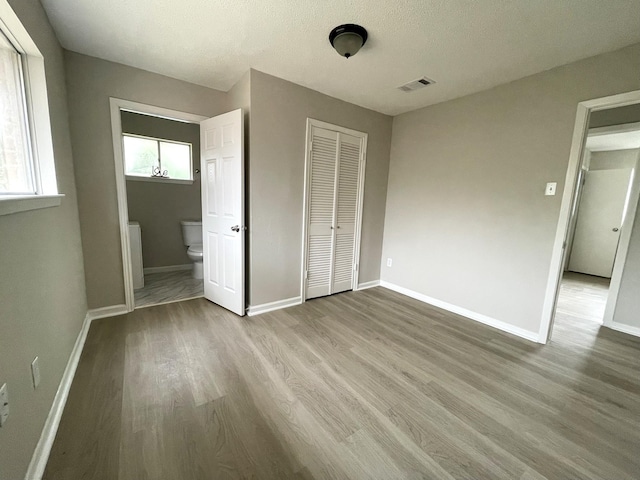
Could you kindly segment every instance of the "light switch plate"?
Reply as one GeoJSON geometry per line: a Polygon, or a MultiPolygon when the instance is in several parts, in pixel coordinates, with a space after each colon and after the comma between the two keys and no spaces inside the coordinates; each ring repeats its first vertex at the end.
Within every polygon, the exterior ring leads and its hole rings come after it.
{"type": "Polygon", "coordinates": [[[6,383],[0,387],[0,427],[4,426],[6,422],[9,415],[9,405],[7,387],[6,383]]]}
{"type": "Polygon", "coordinates": [[[553,196],[556,194],[556,190],[557,184],[556,182],[550,182],[546,184],[545,193],[546,196],[553,196]]]}
{"type": "Polygon", "coordinates": [[[387,264],[386,262],[387,267],[392,267],[392,260],[391,258],[387,258],[387,264]]]}

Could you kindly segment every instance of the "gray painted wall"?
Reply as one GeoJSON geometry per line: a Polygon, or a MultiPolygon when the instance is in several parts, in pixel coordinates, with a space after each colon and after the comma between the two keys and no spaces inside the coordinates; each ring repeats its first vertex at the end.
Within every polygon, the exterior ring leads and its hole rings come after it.
{"type": "Polygon", "coordinates": [[[300,296],[305,146],[306,121],[308,117],[369,133],[365,182],[360,271],[360,283],[379,279],[383,228],[386,196],[392,121],[391,117],[356,106],[252,69],[250,82],[251,96],[251,133],[249,233],[250,241],[251,306],[300,296]]]}
{"type": "Polygon", "coordinates": [[[618,169],[635,168],[638,155],[638,149],[627,149],[625,150],[616,150],[610,151],[592,152],[589,163],[589,170],[603,170],[618,169]]]}
{"type": "MultiPolygon", "coordinates": [[[[249,213],[251,202],[251,198],[249,181],[250,175],[250,132],[251,92],[250,88],[251,78],[251,70],[248,70],[241,78],[227,93],[227,111],[232,111],[242,107],[244,114],[244,154],[245,160],[244,164],[245,170],[245,226],[249,225],[249,213]]],[[[251,250],[249,232],[245,230],[245,301],[247,305],[251,303],[250,292],[251,273],[250,266],[251,250]]]]}
{"type": "Polygon", "coordinates": [[[629,106],[603,110],[594,112],[590,115],[589,127],[594,128],[613,125],[618,125],[626,123],[640,122],[640,104],[629,105],[629,106]]]}
{"type": "Polygon", "coordinates": [[[226,102],[226,93],[126,66],[71,52],[65,52],[65,61],[69,99],[69,112],[79,204],[86,277],[87,298],[90,309],[121,304],[125,302],[123,278],[110,116],[109,96],[205,116],[213,116],[225,112],[226,102]]]}
{"type": "Polygon", "coordinates": [[[640,89],[640,44],[563,66],[482,92],[398,116],[394,120],[382,264],[389,257],[393,258],[393,267],[382,266],[382,279],[431,297],[487,316],[536,334],[539,330],[554,238],[562,195],[544,197],[545,182],[558,181],[558,193],[563,191],[577,106],[580,101],[640,89]]]}
{"type": "Polygon", "coordinates": [[[194,171],[200,168],[200,129],[198,124],[192,124],[128,112],[121,112],[123,132],[171,140],[192,143],[193,173],[194,181],[192,185],[137,181],[126,181],[128,203],[129,219],[138,221],[141,225],[144,268],[190,264],[183,241],[180,221],[186,219],[201,219],[201,209],[200,174],[194,171]]]}
{"type": "Polygon", "coordinates": [[[62,50],[38,0],[8,0],[44,56],[58,187],[65,196],[60,207],[23,212],[0,217],[0,385],[7,382],[10,402],[10,415],[6,424],[0,430],[0,479],[23,479],[47,417],[64,370],[86,314],[86,299],[75,181],[68,121],[67,98],[62,50]],[[30,364],[35,356],[40,357],[41,383],[36,391],[31,387],[30,364]]]}

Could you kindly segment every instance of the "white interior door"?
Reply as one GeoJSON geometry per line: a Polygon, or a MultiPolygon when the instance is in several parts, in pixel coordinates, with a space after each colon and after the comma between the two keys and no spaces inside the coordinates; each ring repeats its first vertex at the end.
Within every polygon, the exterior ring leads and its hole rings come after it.
{"type": "Polygon", "coordinates": [[[332,276],[333,281],[331,293],[338,293],[352,289],[353,285],[356,226],[358,203],[359,170],[361,161],[361,139],[342,133],[338,133],[338,159],[335,218],[336,217],[335,243],[332,276]]]}
{"type": "Polygon", "coordinates": [[[628,169],[616,169],[614,170],[597,170],[585,172],[585,181],[578,211],[578,216],[569,264],[570,271],[610,278],[618,245],[623,216],[632,170],[628,169]]]}
{"type": "Polygon", "coordinates": [[[308,158],[307,211],[305,274],[305,298],[309,299],[353,289],[359,240],[358,234],[361,194],[362,170],[364,166],[364,156],[365,134],[361,136],[351,135],[347,133],[313,125],[310,130],[310,150],[308,158]]]}
{"type": "Polygon", "coordinates": [[[312,143],[310,158],[309,187],[308,192],[307,265],[306,298],[313,298],[331,294],[333,243],[336,167],[337,159],[337,132],[313,127],[311,139],[312,143]]]}
{"type": "Polygon", "coordinates": [[[239,109],[234,111],[205,120],[200,124],[201,138],[202,223],[203,231],[204,296],[209,300],[241,316],[245,314],[244,273],[245,232],[244,221],[244,132],[243,111],[239,109]]]}

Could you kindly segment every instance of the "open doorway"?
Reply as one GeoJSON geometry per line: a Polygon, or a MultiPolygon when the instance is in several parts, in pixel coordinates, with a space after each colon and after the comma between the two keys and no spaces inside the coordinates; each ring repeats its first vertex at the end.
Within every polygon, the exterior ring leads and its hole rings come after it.
{"type": "Polygon", "coordinates": [[[245,264],[244,165],[244,111],[238,109],[210,118],[110,97],[110,106],[122,258],[125,303],[129,312],[139,307],[184,300],[201,296],[241,316],[246,313],[245,294],[245,264]],[[134,285],[140,287],[144,280],[144,237],[142,232],[146,228],[154,229],[149,222],[146,226],[134,218],[130,218],[130,213],[150,218],[156,222],[167,220],[169,210],[186,197],[185,192],[169,195],[167,189],[173,185],[192,185],[194,199],[187,209],[180,209],[165,226],[156,228],[156,236],[166,236],[166,229],[172,230],[174,248],[185,252],[190,264],[173,264],[171,260],[162,260],[166,265],[147,267],[147,274],[166,273],[186,271],[184,278],[171,279],[171,295],[166,290],[166,283],[156,290],[161,291],[151,299],[136,298],[134,285]],[[194,125],[199,134],[199,140],[172,139],[160,130],[133,130],[129,123],[143,122],[166,125],[166,120],[170,120],[169,130],[177,130],[177,124],[194,125]],[[144,196],[142,209],[130,209],[127,184],[138,182],[152,183],[163,186],[163,191],[154,192],[156,203],[144,196]],[[186,164],[177,160],[177,151],[198,151],[199,159],[190,157],[186,164]],[[131,142],[133,153],[139,153],[136,149],[150,152],[147,156],[127,158],[127,142],[131,142]],[[165,208],[157,208],[161,201],[165,208]]]}
{"type": "Polygon", "coordinates": [[[634,269],[629,266],[628,252],[640,239],[632,239],[637,210],[640,184],[640,92],[587,102],[579,107],[572,151],[573,172],[570,165],[563,200],[564,219],[560,221],[557,240],[562,233],[560,268],[550,321],[547,325],[548,332],[541,331],[541,338],[550,338],[554,335],[596,335],[601,325],[633,334],[639,333],[633,328],[621,325],[616,319],[621,316],[616,313],[619,297],[624,301],[627,295],[626,287],[621,290],[625,269],[627,287],[635,281],[629,277],[634,269]]]}
{"type": "MultiPolygon", "coordinates": [[[[637,198],[632,198],[634,173],[638,171],[638,162],[640,158],[640,123],[625,124],[590,128],[585,145],[580,175],[580,185],[570,225],[564,269],[556,310],[555,332],[563,329],[574,331],[578,329],[593,330],[603,324],[608,297],[611,292],[611,279],[617,254],[619,250],[623,225],[631,225],[627,216],[631,201],[637,203],[637,198]]],[[[589,125],[598,124],[599,115],[593,115],[589,125]]]]}
{"type": "Polygon", "coordinates": [[[111,103],[111,115],[116,171],[126,303],[129,310],[203,296],[200,161],[200,123],[205,117],[112,98],[111,103]],[[195,235],[200,245],[199,255],[190,252],[189,238],[191,230],[196,230],[195,235]]]}
{"type": "Polygon", "coordinates": [[[135,307],[138,308],[203,296],[202,242],[200,168],[200,128],[198,124],[188,123],[145,114],[121,110],[122,139],[131,245],[131,252],[135,307]]]}

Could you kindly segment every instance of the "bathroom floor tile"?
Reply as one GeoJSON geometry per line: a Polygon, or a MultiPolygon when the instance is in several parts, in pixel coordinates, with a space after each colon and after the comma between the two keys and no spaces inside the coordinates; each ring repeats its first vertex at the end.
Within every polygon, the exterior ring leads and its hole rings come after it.
{"type": "Polygon", "coordinates": [[[185,270],[179,271],[148,274],[144,275],[145,285],[142,289],[135,290],[135,304],[136,308],[203,296],[203,280],[192,279],[191,270],[185,270]]]}

